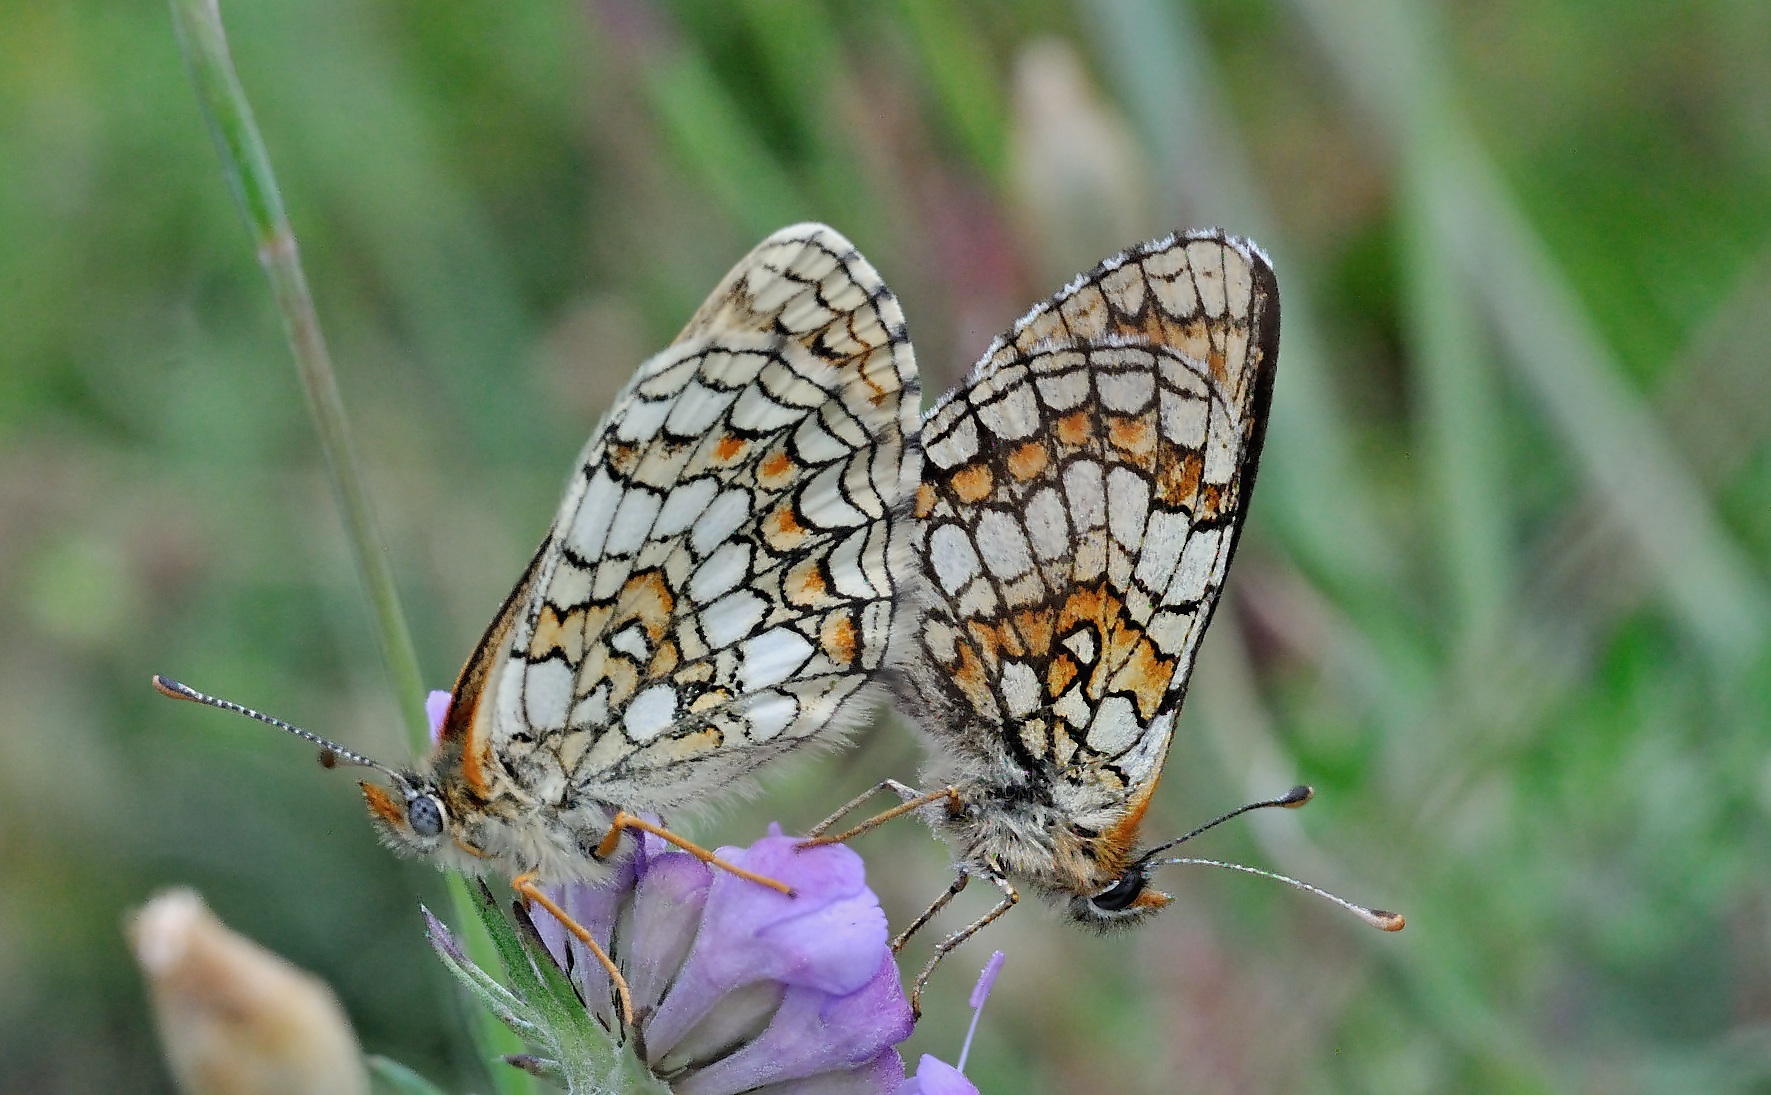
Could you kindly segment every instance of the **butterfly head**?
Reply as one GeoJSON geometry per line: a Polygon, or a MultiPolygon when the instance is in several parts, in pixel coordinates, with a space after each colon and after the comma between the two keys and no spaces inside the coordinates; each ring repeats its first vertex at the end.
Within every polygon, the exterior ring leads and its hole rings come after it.
{"type": "Polygon", "coordinates": [[[1109,931],[1136,925],[1172,902],[1171,896],[1149,886],[1148,854],[1138,854],[1140,825],[1157,784],[1153,778],[1138,788],[1112,823],[1098,830],[1073,823],[1066,826],[1070,840],[1058,840],[1059,848],[1071,843],[1081,855],[1057,857],[1059,863],[1069,868],[1063,888],[1068,897],[1068,912],[1073,919],[1096,930],[1109,931]]]}
{"type": "Polygon", "coordinates": [[[366,780],[360,783],[374,826],[383,842],[400,855],[428,856],[454,836],[455,822],[435,784],[426,777],[412,772],[396,773],[391,789],[366,780]]]}
{"type": "Polygon", "coordinates": [[[1250,803],[1210,821],[1183,836],[1134,855],[1129,847],[1135,839],[1136,827],[1148,798],[1148,793],[1139,798],[1121,824],[1103,834],[1098,841],[1097,859],[1107,864],[1122,864],[1107,882],[1082,893],[1073,893],[1068,906],[1072,918],[1103,930],[1134,925],[1172,901],[1170,895],[1149,887],[1150,874],[1159,867],[1193,860],[1157,856],[1228,820],[1252,810],[1273,807],[1295,808],[1308,802],[1313,795],[1309,787],[1297,786],[1279,798],[1250,803]]]}
{"type": "Polygon", "coordinates": [[[1102,930],[1111,930],[1135,925],[1169,904],[1172,899],[1169,895],[1150,887],[1143,862],[1139,861],[1129,865],[1105,887],[1091,893],[1073,895],[1069,902],[1069,914],[1075,920],[1102,930]]]}
{"type": "Polygon", "coordinates": [[[943,827],[950,839],[955,838],[982,872],[1022,879],[1079,923],[1104,932],[1135,925],[1171,902],[1170,896],[1150,886],[1145,860],[1135,855],[1139,809],[1129,812],[1115,824],[1101,829],[1078,821],[1070,812],[1026,787],[997,785],[981,795],[974,784],[972,800],[948,814],[943,827]]]}

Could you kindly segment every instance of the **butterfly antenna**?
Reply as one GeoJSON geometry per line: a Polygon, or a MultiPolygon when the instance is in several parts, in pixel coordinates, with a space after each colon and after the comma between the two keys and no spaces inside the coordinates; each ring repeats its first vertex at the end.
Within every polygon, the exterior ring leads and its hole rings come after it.
{"type": "Polygon", "coordinates": [[[1149,862],[1154,855],[1182,844],[1232,819],[1255,810],[1277,807],[1296,808],[1303,806],[1313,798],[1313,789],[1306,785],[1298,785],[1278,798],[1245,804],[1197,827],[1179,838],[1148,849],[1139,861],[1150,866],[1157,865],[1149,862]]]}
{"type": "Polygon", "coordinates": [[[152,681],[154,688],[165,696],[230,711],[278,728],[319,747],[321,764],[329,769],[341,761],[381,772],[398,783],[403,781],[401,775],[387,766],[354,751],[274,717],[237,703],[197,691],[182,683],[160,675],[154,675],[152,681]]]}
{"type": "Polygon", "coordinates": [[[1340,906],[1371,926],[1384,931],[1400,931],[1405,925],[1405,919],[1401,914],[1367,907],[1350,902],[1321,888],[1287,876],[1241,864],[1207,859],[1181,857],[1154,861],[1144,865],[1150,867],[1178,864],[1189,864],[1215,867],[1255,875],[1277,881],[1324,898],[1340,906]]]}

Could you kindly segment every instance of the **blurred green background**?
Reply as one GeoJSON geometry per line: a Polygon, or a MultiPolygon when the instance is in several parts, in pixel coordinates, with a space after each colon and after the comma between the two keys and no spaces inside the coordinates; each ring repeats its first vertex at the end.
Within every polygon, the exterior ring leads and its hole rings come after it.
{"type": "MultiPolygon", "coordinates": [[[[1771,124],[1771,7],[1758,0],[1508,0],[1440,5],[1377,0],[779,3],[241,1],[223,10],[303,246],[427,676],[444,688],[545,529],[571,459],[610,395],[757,238],[795,219],[825,219],[854,239],[902,298],[931,395],[1030,304],[1106,254],[1176,226],[1218,224],[1263,242],[1280,273],[1286,329],[1266,461],[1226,607],[1205,647],[1148,835],[1170,835],[1246,799],[1313,782],[1317,804],[1226,828],[1201,846],[1409,914],[1407,932],[1381,937],[1323,903],[1255,879],[1173,869],[1176,906],[1137,933],[1096,940],[1029,905],[962,950],[938,980],[909,1053],[957,1054],[972,975],[994,946],[1010,953],[969,1070],[987,1092],[1771,1092],[1771,124]]],[[[396,761],[407,751],[282,334],[183,72],[165,7],[150,0],[0,1],[0,1054],[0,1091],[167,1091],[121,918],[160,886],[194,884],[223,918],[335,984],[367,1043],[463,1090],[484,1090],[415,909],[442,901],[439,875],[376,848],[352,782],[267,730],[155,697],[147,676],[164,671],[396,761]]],[[[885,719],[850,751],[788,766],[759,797],[691,825],[707,841],[747,843],[771,817],[801,829],[878,776],[915,774],[918,745],[885,719]]],[[[861,843],[892,918],[902,922],[943,887],[944,852],[913,823],[861,843]]]]}

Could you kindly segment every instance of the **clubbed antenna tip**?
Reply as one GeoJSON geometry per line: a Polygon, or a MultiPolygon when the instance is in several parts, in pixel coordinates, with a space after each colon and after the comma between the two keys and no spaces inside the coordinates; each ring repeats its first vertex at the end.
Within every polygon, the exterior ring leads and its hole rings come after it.
{"type": "Polygon", "coordinates": [[[1187,864],[1216,867],[1271,879],[1329,900],[1350,912],[1370,926],[1389,932],[1399,931],[1406,926],[1405,918],[1400,914],[1359,905],[1321,888],[1288,876],[1242,864],[1201,858],[1181,857],[1154,861],[1146,865],[1151,868],[1166,865],[1187,864]]]}
{"type": "Polygon", "coordinates": [[[1399,931],[1405,927],[1405,918],[1400,914],[1355,904],[1320,888],[1287,876],[1241,864],[1189,857],[1156,858],[1160,853],[1187,842],[1229,820],[1255,810],[1277,807],[1293,809],[1303,806],[1313,799],[1313,789],[1307,785],[1297,785],[1280,797],[1250,803],[1228,812],[1196,828],[1179,838],[1149,849],[1138,861],[1138,866],[1145,871],[1161,866],[1175,864],[1193,864],[1218,867],[1272,879],[1327,899],[1344,908],[1371,926],[1387,932],[1399,931]]]}

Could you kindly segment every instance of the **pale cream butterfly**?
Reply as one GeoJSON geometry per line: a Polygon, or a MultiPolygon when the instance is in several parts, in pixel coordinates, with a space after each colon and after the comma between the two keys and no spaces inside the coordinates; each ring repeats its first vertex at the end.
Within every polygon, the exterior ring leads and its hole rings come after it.
{"type": "MultiPolygon", "coordinates": [[[[393,849],[472,872],[501,871],[567,922],[536,885],[601,880],[627,829],[651,830],[736,873],[743,873],[637,814],[663,812],[743,783],[761,766],[804,743],[837,741],[866,714],[892,637],[902,587],[912,569],[908,502],[916,486],[919,389],[911,346],[898,301],[852,244],[827,226],[805,223],[776,232],[736,265],[668,348],[640,366],[583,449],[551,530],[463,668],[432,754],[404,772],[238,705],[156,678],[166,694],[246,713],[320,744],[325,758],[375,769],[388,781],[362,783],[374,824],[393,849]]],[[[625,986],[594,941],[582,936],[609,968],[626,1001],[625,986]]]]}

